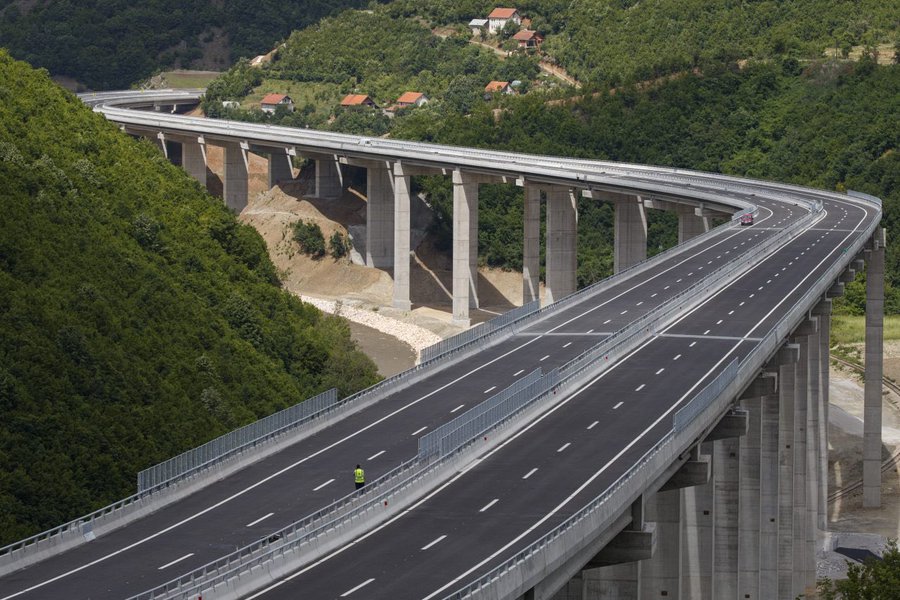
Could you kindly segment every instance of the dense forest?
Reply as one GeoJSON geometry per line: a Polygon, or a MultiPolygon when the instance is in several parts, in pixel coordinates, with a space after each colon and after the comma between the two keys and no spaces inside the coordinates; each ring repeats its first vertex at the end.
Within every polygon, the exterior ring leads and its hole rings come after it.
{"type": "Polygon", "coordinates": [[[127,88],[158,70],[171,67],[221,69],[228,68],[238,57],[250,57],[269,51],[293,30],[315,23],[323,17],[348,8],[358,8],[368,4],[368,0],[306,0],[289,2],[268,0],[147,0],[136,3],[123,0],[94,0],[90,2],[0,0],[0,45],[10,50],[14,57],[47,69],[54,75],[69,76],[94,90],[127,88]]]}
{"type": "MultiPolygon", "coordinates": [[[[658,0],[652,3],[633,0],[523,0],[509,4],[532,20],[531,27],[547,35],[543,50],[583,83],[613,85],[728,61],[787,57],[802,58],[821,57],[824,49],[837,46],[839,54],[848,53],[855,46],[873,46],[895,43],[900,16],[900,3],[877,0],[796,0],[791,2],[715,0],[658,0]]],[[[396,0],[384,8],[390,15],[426,18],[432,24],[452,24],[487,15],[498,3],[491,0],[396,0]]]]}
{"type": "Polygon", "coordinates": [[[181,170],[169,164],[152,144],[133,140],[50,81],[47,75],[0,52],[0,343],[0,545],[60,523],[134,492],[135,472],[243,424],[335,386],[345,395],[377,381],[375,366],[355,348],[344,320],[325,315],[282,290],[263,241],[181,170]]]}

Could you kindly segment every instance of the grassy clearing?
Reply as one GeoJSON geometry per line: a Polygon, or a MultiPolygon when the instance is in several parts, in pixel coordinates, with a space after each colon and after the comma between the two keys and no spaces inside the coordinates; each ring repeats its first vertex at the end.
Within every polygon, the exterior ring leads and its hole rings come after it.
{"type": "Polygon", "coordinates": [[[262,98],[269,93],[280,93],[290,96],[298,110],[307,105],[313,105],[316,114],[327,116],[333,113],[340,101],[346,94],[338,84],[302,82],[276,79],[266,79],[246,97],[243,103],[244,107],[258,106],[262,98]]]}
{"type": "MultiPolygon", "coordinates": [[[[862,343],[865,341],[865,316],[833,315],[831,325],[831,345],[862,343]]],[[[900,340],[900,316],[894,315],[884,317],[884,340],[900,340]]]]}
{"type": "Polygon", "coordinates": [[[162,73],[162,74],[169,86],[173,88],[206,88],[210,82],[220,75],[220,73],[208,71],[200,71],[196,72],[184,71],[171,71],[162,73]]]}

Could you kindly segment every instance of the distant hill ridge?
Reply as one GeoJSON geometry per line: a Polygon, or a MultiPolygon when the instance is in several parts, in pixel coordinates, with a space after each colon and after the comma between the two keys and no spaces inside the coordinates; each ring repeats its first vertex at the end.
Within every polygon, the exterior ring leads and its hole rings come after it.
{"type": "Polygon", "coordinates": [[[178,168],[171,166],[151,144],[132,140],[50,81],[48,76],[0,51],[0,280],[0,545],[60,523],[133,492],[136,471],[236,427],[335,386],[345,395],[377,381],[375,366],[352,344],[346,322],[323,314],[281,290],[263,241],[178,168]]]}

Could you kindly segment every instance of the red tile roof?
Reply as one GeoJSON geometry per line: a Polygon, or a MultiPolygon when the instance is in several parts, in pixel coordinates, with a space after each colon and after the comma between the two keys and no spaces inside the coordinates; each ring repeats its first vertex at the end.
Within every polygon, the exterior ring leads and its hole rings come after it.
{"type": "Polygon", "coordinates": [[[261,100],[261,104],[267,104],[276,105],[281,103],[287,96],[283,94],[270,93],[261,100]]]}
{"type": "Polygon", "coordinates": [[[496,8],[489,14],[489,18],[498,19],[508,19],[514,16],[518,11],[514,8],[496,8]]]}
{"type": "Polygon", "coordinates": [[[405,92],[398,98],[397,103],[400,104],[412,104],[418,101],[424,94],[417,92],[405,92]]]}
{"type": "Polygon", "coordinates": [[[527,42],[533,39],[543,39],[537,31],[531,30],[521,30],[514,35],[513,38],[518,41],[523,41],[527,42]]]}
{"type": "Polygon", "coordinates": [[[485,92],[491,93],[494,92],[500,92],[509,85],[509,82],[503,81],[492,81],[485,86],[485,92]]]}
{"type": "Polygon", "coordinates": [[[341,102],[341,106],[357,106],[369,103],[373,102],[368,95],[352,94],[348,94],[341,102]]]}

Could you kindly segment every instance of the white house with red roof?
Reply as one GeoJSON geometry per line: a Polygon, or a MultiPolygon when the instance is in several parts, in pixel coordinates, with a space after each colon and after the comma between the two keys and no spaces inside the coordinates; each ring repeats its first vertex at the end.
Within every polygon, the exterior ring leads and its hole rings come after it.
{"type": "Polygon", "coordinates": [[[423,93],[411,91],[409,91],[402,94],[397,100],[395,106],[398,108],[419,107],[427,103],[429,100],[423,93]]]}
{"type": "Polygon", "coordinates": [[[512,21],[519,25],[521,24],[522,19],[517,9],[513,8],[495,8],[488,16],[488,28],[491,33],[495,33],[501,30],[508,22],[512,21]]]}
{"type": "Polygon", "coordinates": [[[285,94],[269,93],[260,101],[260,107],[263,112],[274,113],[279,106],[285,106],[292,113],[294,109],[294,105],[291,98],[285,94]]]}

